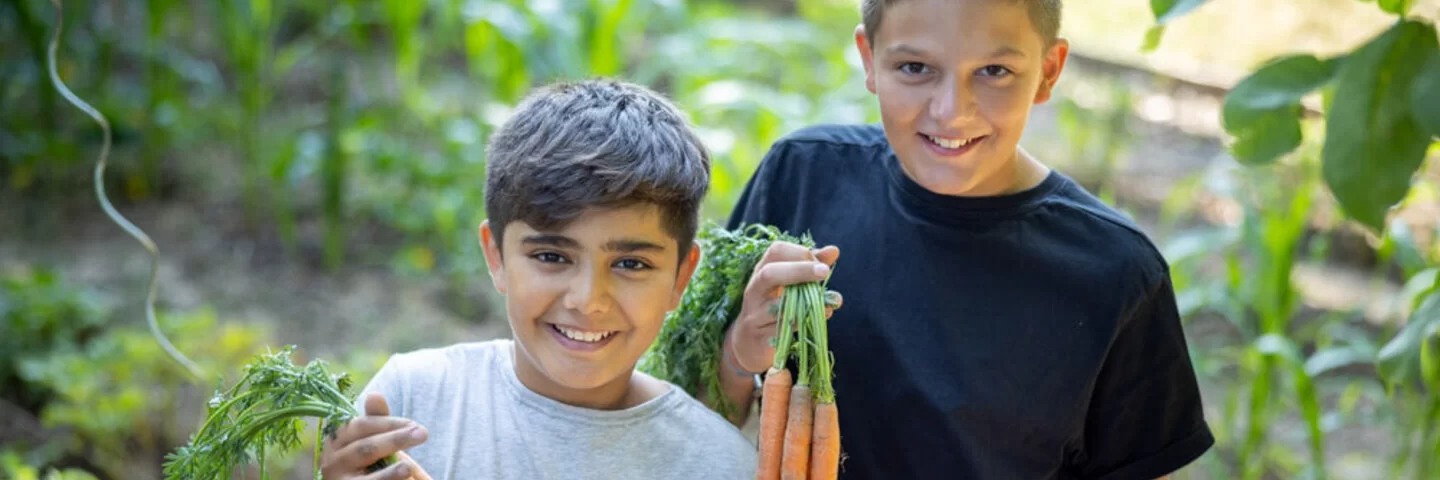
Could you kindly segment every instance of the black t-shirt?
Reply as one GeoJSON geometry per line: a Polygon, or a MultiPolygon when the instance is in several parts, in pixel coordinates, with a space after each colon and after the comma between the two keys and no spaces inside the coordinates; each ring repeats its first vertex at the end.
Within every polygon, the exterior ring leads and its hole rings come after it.
{"type": "Polygon", "coordinates": [[[844,456],[842,479],[955,478],[982,479],[1153,479],[1193,462],[1213,444],[1179,318],[1166,261],[1138,227],[1057,171],[1035,188],[1017,194],[985,198],[946,196],[928,191],[904,174],[879,127],[824,125],[793,132],[774,145],[743,192],[728,226],[763,222],[796,234],[811,233],[819,245],[836,244],[842,251],[829,285],[845,299],[828,324],[844,456]]]}

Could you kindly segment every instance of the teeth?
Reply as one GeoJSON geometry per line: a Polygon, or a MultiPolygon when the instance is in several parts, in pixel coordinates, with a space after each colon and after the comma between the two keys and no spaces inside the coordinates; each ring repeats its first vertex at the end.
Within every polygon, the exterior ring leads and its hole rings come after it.
{"type": "Polygon", "coordinates": [[[972,141],[971,139],[948,139],[927,135],[925,136],[934,143],[942,147],[952,149],[963,147],[972,141]]]}
{"type": "Polygon", "coordinates": [[[609,337],[616,332],[589,332],[571,329],[563,326],[556,325],[557,329],[568,338],[578,341],[589,343],[594,343],[609,337]]]}

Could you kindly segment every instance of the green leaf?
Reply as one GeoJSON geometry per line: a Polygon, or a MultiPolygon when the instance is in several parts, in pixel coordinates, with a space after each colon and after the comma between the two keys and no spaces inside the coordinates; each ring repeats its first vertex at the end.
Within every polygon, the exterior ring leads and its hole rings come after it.
{"type": "Polygon", "coordinates": [[[1322,60],[1312,54],[1275,57],[1240,82],[1226,94],[1222,113],[1226,124],[1243,127],[1253,114],[1270,110],[1296,106],[1304,96],[1329,82],[1335,74],[1337,66],[1343,62],[1338,58],[1322,60]]]}
{"type": "Polygon", "coordinates": [[[1407,195],[1413,174],[1422,163],[1429,140],[1419,129],[1412,112],[1410,87],[1423,66],[1414,59],[1440,55],[1434,26],[1414,21],[1401,21],[1348,56],[1338,69],[1336,91],[1332,109],[1329,113],[1322,155],[1323,176],[1345,213],[1376,232],[1383,231],[1387,211],[1407,195]]]}
{"type": "Polygon", "coordinates": [[[1411,0],[1378,0],[1378,3],[1381,9],[1388,13],[1403,16],[1407,14],[1413,3],[1411,0]]]}
{"type": "Polygon", "coordinates": [[[1150,53],[1156,50],[1161,42],[1166,26],[1157,24],[1151,27],[1146,31],[1141,49],[1142,53],[1150,53]]]}
{"type": "Polygon", "coordinates": [[[1150,0],[1152,11],[1156,19],[1156,23],[1163,25],[1174,19],[1184,15],[1204,4],[1208,0],[1150,0]]]}
{"type": "Polygon", "coordinates": [[[1247,119],[1246,128],[1234,132],[1238,140],[1231,146],[1232,153],[1237,160],[1246,165],[1259,165],[1271,162],[1297,148],[1302,141],[1300,122],[1299,109],[1297,107],[1271,110],[1247,119]]]}
{"type": "Polygon", "coordinates": [[[1322,60],[1312,55],[1288,55],[1273,59],[1237,84],[1226,96],[1222,110],[1222,122],[1226,131],[1237,138],[1231,151],[1240,162],[1250,165],[1257,165],[1271,162],[1298,147],[1302,140],[1300,120],[1303,111],[1300,102],[1302,98],[1331,80],[1340,61],[1336,59],[1322,60]]]}
{"type": "Polygon", "coordinates": [[[1420,74],[1415,78],[1411,90],[1412,103],[1414,107],[1415,120],[1426,133],[1433,137],[1440,137],[1440,55],[1431,55],[1420,74]]]}
{"type": "Polygon", "coordinates": [[[1401,384],[1419,381],[1421,376],[1421,361],[1420,357],[1422,342],[1440,332],[1440,293],[1432,292],[1412,314],[1400,332],[1378,351],[1377,368],[1382,378],[1392,387],[1401,384]]]}

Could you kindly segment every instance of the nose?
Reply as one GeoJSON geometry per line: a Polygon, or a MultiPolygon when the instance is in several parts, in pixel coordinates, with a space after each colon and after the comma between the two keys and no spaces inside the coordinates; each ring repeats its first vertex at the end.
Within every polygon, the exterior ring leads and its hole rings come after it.
{"type": "Polygon", "coordinates": [[[958,124],[973,117],[978,107],[974,92],[966,78],[961,78],[954,74],[950,74],[937,83],[936,90],[931,98],[929,112],[933,119],[941,125],[945,126],[958,124]]]}
{"type": "Polygon", "coordinates": [[[573,276],[564,299],[564,306],[589,318],[601,316],[607,312],[612,299],[606,269],[590,268],[573,276]]]}

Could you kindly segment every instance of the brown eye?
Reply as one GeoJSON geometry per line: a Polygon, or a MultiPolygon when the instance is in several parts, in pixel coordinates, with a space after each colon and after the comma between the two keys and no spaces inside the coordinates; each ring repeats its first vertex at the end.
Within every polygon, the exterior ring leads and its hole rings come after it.
{"type": "Polygon", "coordinates": [[[979,73],[983,76],[998,77],[1006,76],[1012,73],[1008,68],[998,65],[989,65],[981,69],[979,73]]]}
{"type": "Polygon", "coordinates": [[[915,62],[907,62],[899,65],[899,70],[908,75],[919,75],[925,73],[928,69],[927,65],[915,62]]]}
{"type": "Polygon", "coordinates": [[[623,259],[615,263],[617,267],[624,270],[639,271],[647,270],[653,267],[637,259],[623,259]]]}
{"type": "Polygon", "coordinates": [[[539,252],[531,255],[531,258],[535,259],[543,263],[565,263],[569,260],[560,255],[553,252],[539,252]]]}

